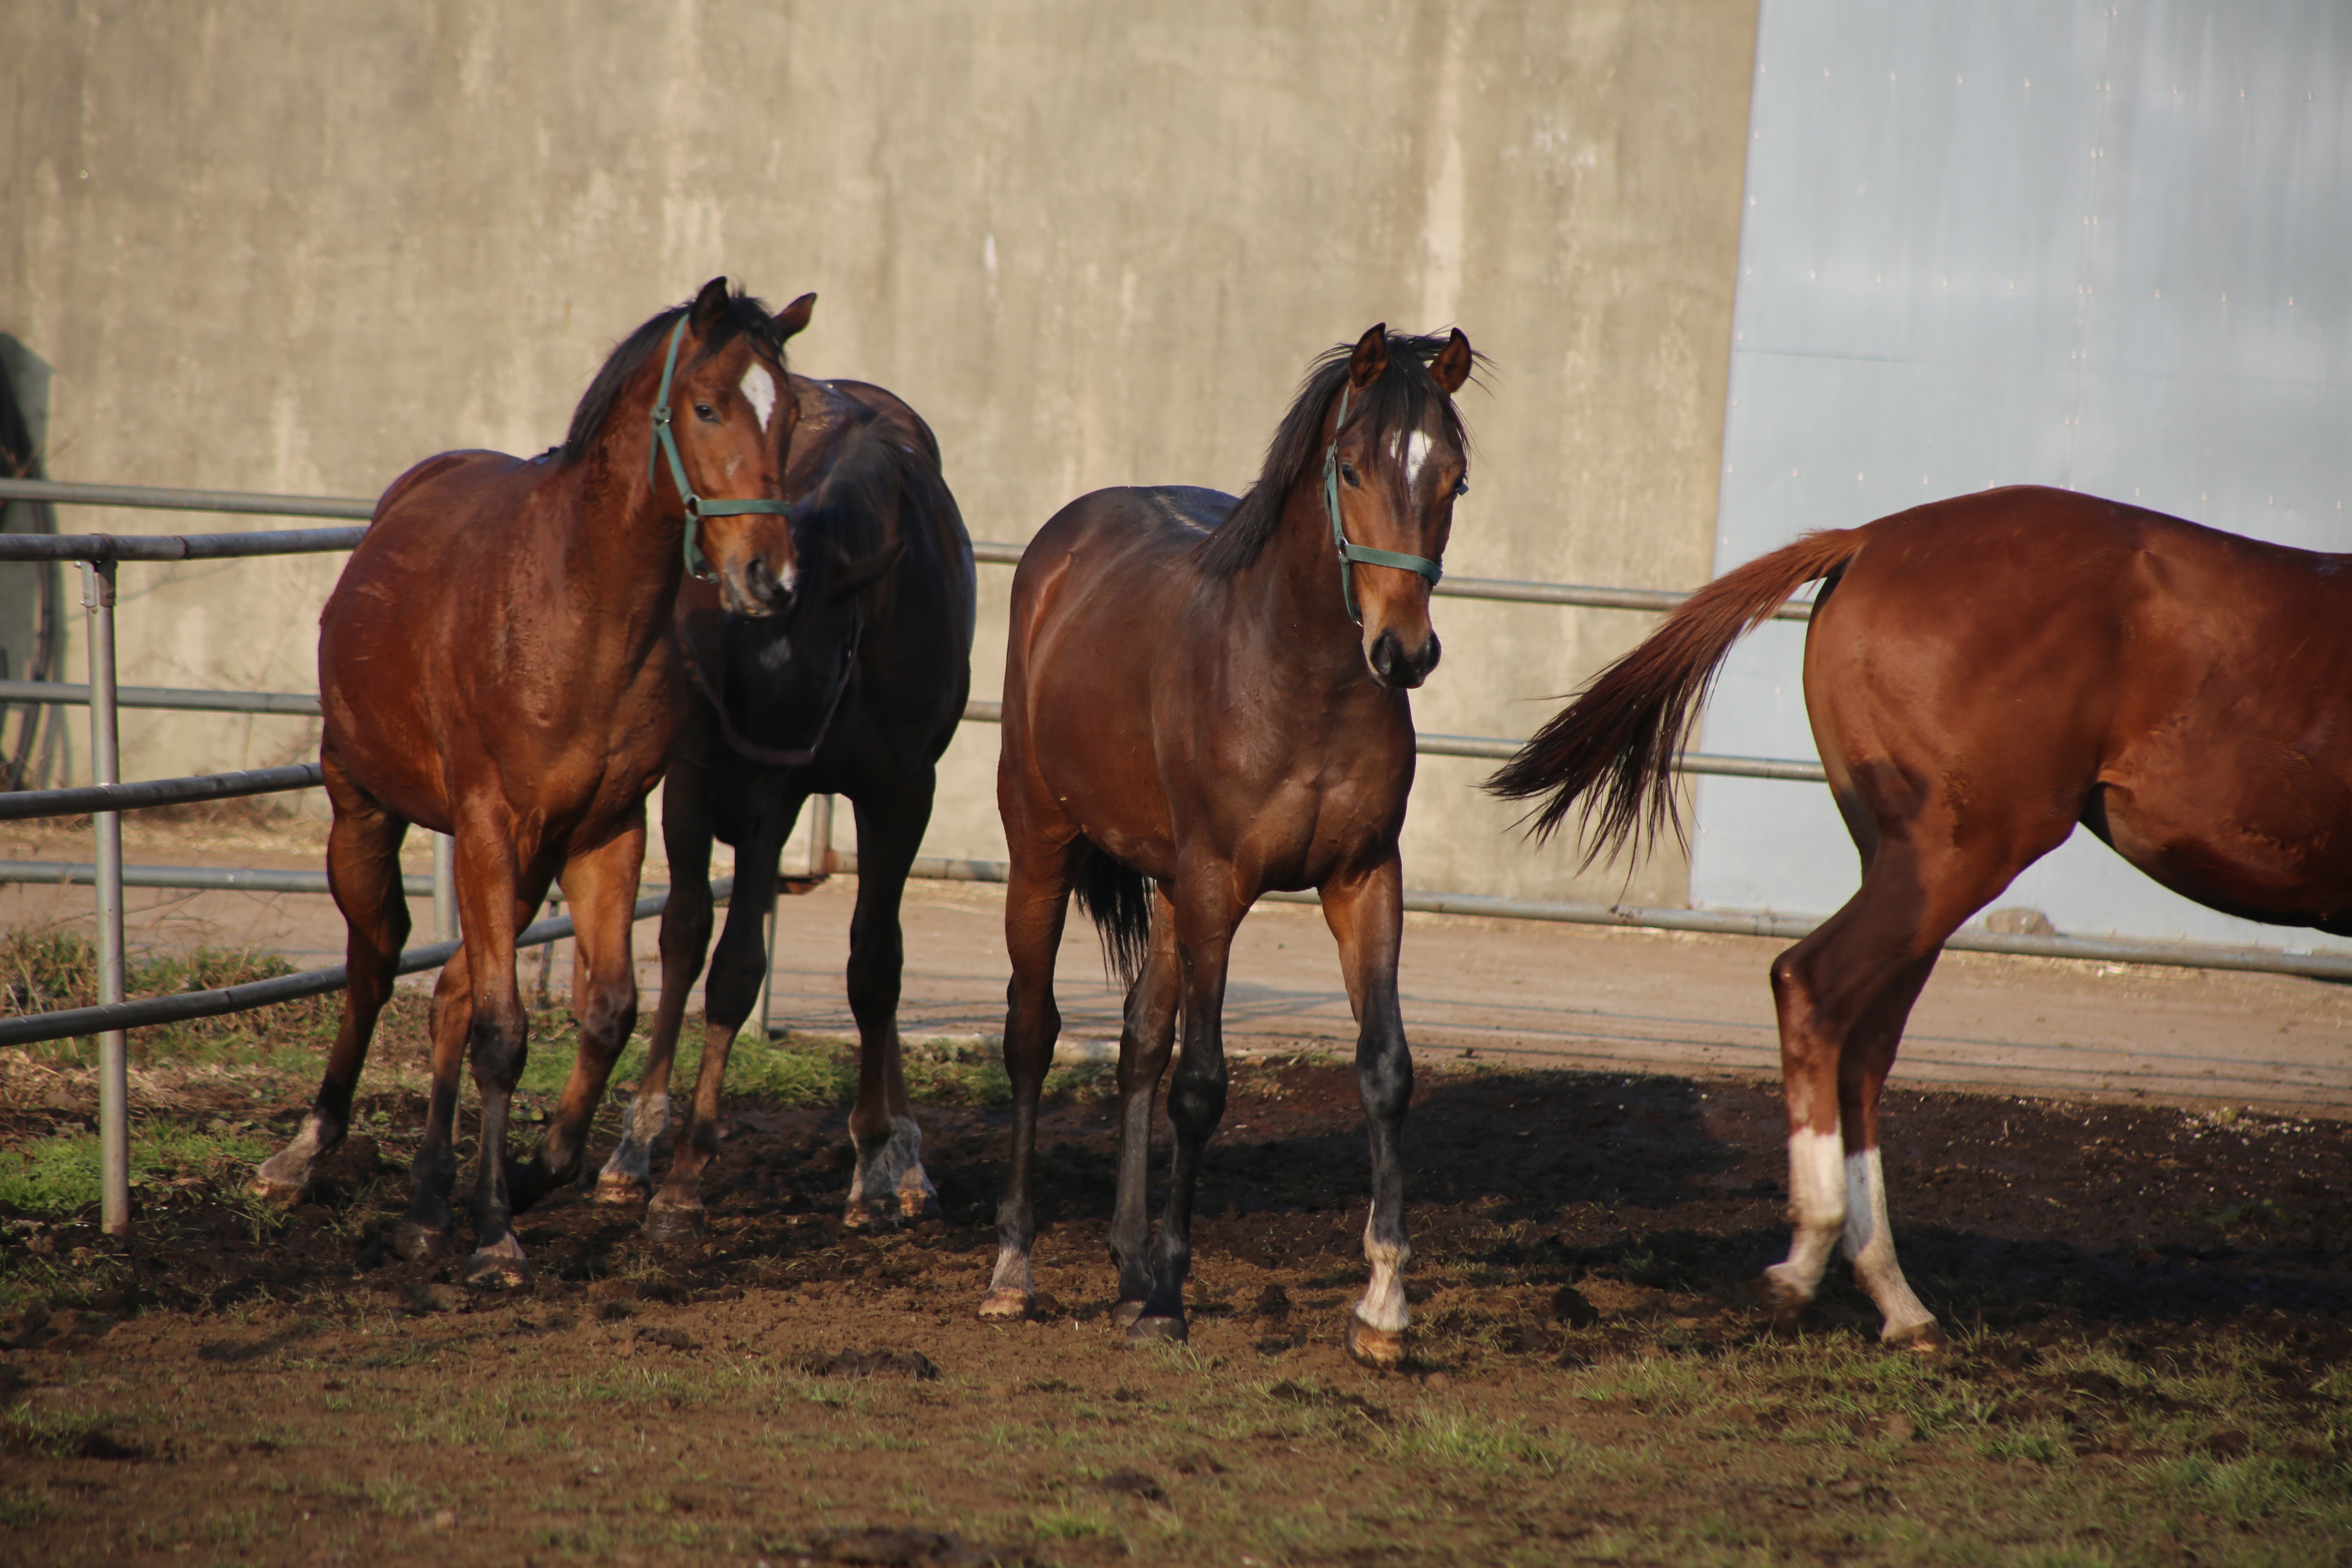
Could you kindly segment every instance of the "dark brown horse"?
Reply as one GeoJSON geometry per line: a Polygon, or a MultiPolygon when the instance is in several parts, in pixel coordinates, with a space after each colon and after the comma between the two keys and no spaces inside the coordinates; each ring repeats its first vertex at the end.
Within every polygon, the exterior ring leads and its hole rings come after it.
{"type": "Polygon", "coordinates": [[[347,1004],[317,1098],[296,1139],[258,1171],[256,1191],[284,1202],[301,1193],[315,1158],[344,1136],[353,1089],[410,925],[397,852],[410,824],[453,834],[464,950],[442,970],[434,1000],[433,1091],[408,1213],[394,1236],[403,1256],[436,1256],[449,1247],[460,1054],[469,1052],[482,1101],[472,1279],[527,1278],[510,1215],[578,1172],[587,1124],[636,1016],[630,927],[645,838],[643,799],[661,775],[684,695],[672,621],[682,574],[707,558],[731,608],[766,615],[789,599],[796,570],[780,472],[795,405],[783,395],[782,341],[806,322],[808,299],[776,317],[714,279],[689,305],[658,314],[618,345],[581,400],[563,446],[530,461],[486,451],[442,454],[413,468],[388,489],[323,611],[320,658],[331,886],[349,927],[347,1004]],[[524,1061],[525,1021],[514,970],[514,937],[559,877],[577,921],[579,1053],[558,1111],[529,1166],[511,1165],[504,1147],[509,1100],[524,1061]]]}
{"type": "Polygon", "coordinates": [[[1930,504],[1849,531],[1817,531],[1717,579],[1680,605],[1653,637],[1601,675],[1488,784],[1513,799],[1550,794],[1535,824],[1548,835],[1581,802],[1594,857],[1679,826],[1669,769],[1706,688],[1735,640],[1808,581],[1824,580],[1807,637],[1803,679],[1811,722],[1833,795],[1864,864],[1854,898],[1772,965],[1790,1138],[1791,1254],[1765,1276],[1767,1300],[1785,1318],[1802,1311],[1839,1238],[1892,1343],[1933,1350],[1943,1337],[1896,1265],[1880,1165],[1878,1101],[1907,1017],[1948,936],[2081,823],[2163,886],[2231,915],[2352,935],[2352,560],[2258,542],[2119,503],[2042,488],[2010,488],[1930,504]]]}
{"type": "Polygon", "coordinates": [[[786,479],[802,573],[801,595],[787,613],[758,620],[726,615],[713,595],[692,585],[680,600],[680,636],[697,672],[666,779],[663,829],[674,888],[660,927],[663,977],[647,1065],[622,1140],[599,1178],[600,1202],[642,1202],[649,1185],[651,1145],[667,1121],[669,1070],[689,991],[709,943],[712,921],[707,881],[713,837],[736,847],[734,893],[706,992],[704,1054],[665,1185],[647,1209],[647,1231],[669,1238],[700,1231],[699,1175],[717,1151],[719,1093],[730,1050],[759,993],[766,954],[761,921],[775,895],[779,853],[808,796],[845,795],[856,811],[858,880],[846,984],[861,1044],[859,1093],[849,1123],[857,1158],[846,1219],[853,1226],[890,1225],[936,1208],[904,1082],[896,1022],[904,949],[898,919],[903,887],[932,811],[936,762],[955,733],[968,699],[976,596],[972,551],[928,425],[905,403],[878,386],[791,377],[799,412],[786,479]]]}
{"type": "Polygon", "coordinates": [[[1123,1142],[1110,1247],[1120,1278],[1118,1316],[1137,1338],[1184,1338],[1190,1218],[1202,1152],[1225,1100],[1221,1013],[1232,934],[1264,890],[1318,889],[1360,1029],[1357,1065],[1371,1146],[1372,1203],[1364,1239],[1372,1278],[1347,1333],[1359,1358],[1391,1366],[1404,1354],[1406,1233],[1399,1139],[1412,1075],[1396,992],[1402,890],[1398,843],[1415,764],[1409,697],[1438,661],[1428,602],[1465,474],[1465,440],[1452,398],[1474,368],[1467,339],[1392,336],[1381,325],[1320,359],[1277,430],[1259,479],[1243,500],[1201,488],[1113,489],[1081,497],[1049,521],[1026,548],[1013,584],[998,792],[1011,857],[1005,921],[1013,971],[1003,1052],[1014,1095],[1011,1174],[999,1215],[1000,1253],[982,1316],[1019,1317],[1031,1307],[1032,1175],[1038,1097],[1060,1024],[1051,982],[1069,894],[1075,887],[1129,984],[1118,1070],[1123,1142]],[[1151,1111],[1181,1012],[1185,1041],[1168,1097],[1174,1163],[1155,1247],[1144,1210],[1151,1111]]]}

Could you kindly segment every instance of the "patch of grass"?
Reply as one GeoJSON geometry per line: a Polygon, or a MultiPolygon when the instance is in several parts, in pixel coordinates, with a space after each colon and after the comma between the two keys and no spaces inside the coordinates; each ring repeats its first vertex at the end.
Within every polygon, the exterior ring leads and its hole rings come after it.
{"type": "MultiPolygon", "coordinates": [[[[332,993],[248,1012],[142,1028],[130,1035],[130,1057],[139,1065],[168,1061],[181,1066],[274,1064],[277,1058],[293,1050],[314,1051],[332,1036],[342,1006],[341,994],[332,993]]],[[[0,938],[0,1016],[15,1016],[95,1005],[99,998],[95,944],[80,931],[52,928],[17,931],[0,938]]],[[[126,995],[137,999],[220,988],[297,973],[282,955],[248,950],[203,948],[129,955],[125,967],[126,995]]],[[[95,1037],[79,1037],[31,1047],[34,1058],[59,1066],[88,1067],[96,1064],[95,1037]]]]}
{"type": "Polygon", "coordinates": [[[21,1529],[57,1515],[58,1511],[46,1492],[10,1486],[0,1486],[0,1527],[21,1529]]]}
{"type": "MultiPolygon", "coordinates": [[[[96,1133],[57,1134],[0,1153],[0,1203],[26,1212],[64,1215],[95,1205],[100,1201],[100,1142],[96,1133]]],[[[132,1125],[131,1152],[131,1181],[134,1187],[174,1177],[220,1175],[252,1165],[271,1151],[258,1132],[236,1128],[204,1129],[152,1119],[132,1125]]]]}

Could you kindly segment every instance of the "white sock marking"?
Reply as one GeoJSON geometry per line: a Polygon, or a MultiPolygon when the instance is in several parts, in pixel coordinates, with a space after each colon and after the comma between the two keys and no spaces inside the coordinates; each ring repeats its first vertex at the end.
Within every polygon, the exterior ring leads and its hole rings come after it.
{"type": "Polygon", "coordinates": [[[740,384],[741,391],[753,406],[761,428],[767,429],[778,399],[777,385],[772,374],[762,366],[755,363],[747,369],[740,384]]]}
{"type": "Polygon", "coordinates": [[[1883,1337],[1891,1337],[1935,1321],[1907,1284],[1895,1258],[1888,1215],[1881,1153],[1875,1148],[1845,1157],[1846,1210],[1842,1247],[1853,1265],[1856,1279],[1883,1311],[1883,1337]]]}
{"type": "Polygon", "coordinates": [[[1827,1132],[1800,1131],[1790,1135],[1790,1215],[1794,1230],[1789,1259],[1767,1270],[1775,1279],[1810,1301],[1846,1218],[1844,1185],[1842,1176],[1843,1135],[1834,1129],[1827,1132]]]}
{"type": "Polygon", "coordinates": [[[1402,1332],[1408,1325],[1408,1305],[1401,1274],[1411,1255],[1410,1242],[1402,1242],[1392,1247],[1377,1241],[1369,1218],[1363,1246],[1372,1269],[1366,1295],[1356,1306],[1355,1314],[1366,1326],[1388,1332],[1402,1332]]]}

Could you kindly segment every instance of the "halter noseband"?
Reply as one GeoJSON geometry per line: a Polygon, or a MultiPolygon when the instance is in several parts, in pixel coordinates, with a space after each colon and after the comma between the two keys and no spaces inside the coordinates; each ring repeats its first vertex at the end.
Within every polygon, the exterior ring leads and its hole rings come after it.
{"type": "Polygon", "coordinates": [[[1325,497],[1332,529],[1333,541],[1339,558],[1339,568],[1344,601],[1353,620],[1360,626],[1363,621],[1352,582],[1352,566],[1358,563],[1412,571],[1424,578],[1433,589],[1442,578],[1442,568],[1437,562],[1410,554],[1360,546],[1348,540],[1342,528],[1339,491],[1338,442],[1347,416],[1350,385],[1343,383],[1341,400],[1331,443],[1327,451],[1324,468],[1325,497]]]}
{"type": "Polygon", "coordinates": [[[698,524],[702,518],[757,513],[791,515],[787,501],[757,499],[704,500],[697,496],[690,486],[673,432],[669,398],[677,352],[691,310],[681,313],[670,337],[659,389],[652,412],[656,450],[648,454],[648,482],[656,479],[658,457],[666,454],[685,512],[683,555],[687,574],[704,582],[718,578],[698,547],[698,524]]]}

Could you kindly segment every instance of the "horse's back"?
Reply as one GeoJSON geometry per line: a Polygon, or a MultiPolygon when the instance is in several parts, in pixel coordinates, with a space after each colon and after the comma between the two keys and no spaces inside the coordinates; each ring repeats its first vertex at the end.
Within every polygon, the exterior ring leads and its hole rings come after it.
{"type": "Polygon", "coordinates": [[[1958,498],[1873,522],[1816,615],[1807,643],[1804,682],[1818,742],[1843,795],[1879,765],[1915,782],[1888,799],[1933,784],[1956,804],[1958,833],[2023,812],[2060,825],[2082,817],[2136,865],[2175,890],[2231,912],[2308,924],[2352,907],[2352,562],[2227,533],[2144,509],[2062,491],[2020,489],[1958,498]]]}

